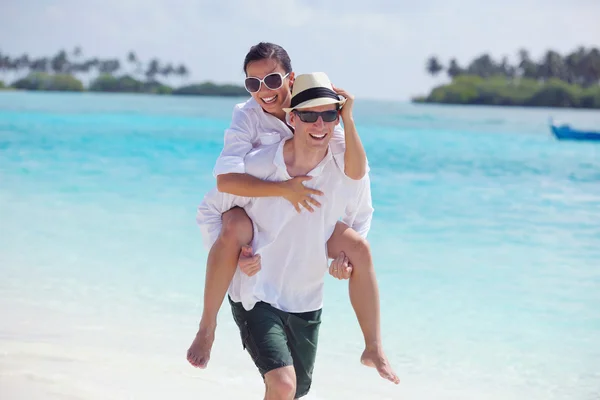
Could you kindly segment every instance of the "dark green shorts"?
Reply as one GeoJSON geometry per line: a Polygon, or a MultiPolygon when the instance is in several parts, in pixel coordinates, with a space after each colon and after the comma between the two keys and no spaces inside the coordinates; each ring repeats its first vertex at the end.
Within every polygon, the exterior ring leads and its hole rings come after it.
{"type": "Polygon", "coordinates": [[[292,365],[294,366],[297,381],[296,388],[296,398],[306,395],[310,389],[316,354],[320,322],[322,310],[302,313],[290,313],[279,310],[264,302],[258,302],[252,310],[246,312],[241,303],[235,303],[229,298],[234,319],[240,330],[243,348],[247,350],[263,377],[267,372],[279,368],[292,365]]]}

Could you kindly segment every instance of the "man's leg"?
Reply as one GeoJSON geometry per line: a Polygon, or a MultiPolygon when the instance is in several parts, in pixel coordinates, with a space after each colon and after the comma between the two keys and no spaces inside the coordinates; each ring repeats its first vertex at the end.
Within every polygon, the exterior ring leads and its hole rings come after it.
{"type": "Polygon", "coordinates": [[[322,310],[302,313],[286,313],[286,323],[288,343],[293,359],[296,379],[296,399],[300,398],[308,394],[312,384],[312,379],[316,358],[319,332],[322,310]]]}
{"type": "Polygon", "coordinates": [[[222,228],[219,236],[211,248],[208,257],[207,262],[204,295],[204,306],[199,328],[195,338],[187,353],[187,359],[193,365],[200,368],[206,368],[209,358],[214,339],[217,321],[217,315],[237,266],[239,256],[242,246],[250,244],[253,234],[253,227],[250,219],[242,208],[236,207],[222,214],[222,228]]]}
{"type": "Polygon", "coordinates": [[[380,324],[380,315],[379,292],[369,244],[355,231],[342,222],[338,222],[332,236],[328,242],[328,253],[330,258],[336,258],[342,250],[349,259],[353,267],[349,285],[349,291],[350,299],[363,334],[365,342],[365,349],[361,357],[361,361],[364,365],[376,368],[381,376],[397,384],[399,380],[388,361],[383,351],[380,324]]]}
{"type": "Polygon", "coordinates": [[[289,347],[284,318],[285,313],[261,302],[256,304],[252,310],[246,311],[240,303],[236,303],[230,300],[231,308],[234,319],[240,331],[243,346],[248,352],[263,377],[265,384],[265,400],[293,400],[296,392],[296,377],[294,369],[294,361],[289,347]]]}
{"type": "Polygon", "coordinates": [[[265,400],[291,400],[295,399],[296,387],[296,376],[293,366],[286,366],[269,371],[265,375],[266,391],[265,396],[265,400]]]}

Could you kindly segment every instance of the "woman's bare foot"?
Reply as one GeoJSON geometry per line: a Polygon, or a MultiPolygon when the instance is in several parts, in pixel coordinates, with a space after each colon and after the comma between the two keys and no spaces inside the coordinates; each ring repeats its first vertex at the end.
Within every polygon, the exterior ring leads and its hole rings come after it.
{"type": "Polygon", "coordinates": [[[396,384],[399,384],[400,380],[393,370],[382,349],[378,348],[366,348],[363,353],[361,357],[361,363],[366,366],[371,367],[376,369],[380,375],[382,377],[396,384]]]}
{"type": "Polygon", "coordinates": [[[198,331],[194,340],[187,352],[187,360],[194,366],[202,369],[206,368],[210,359],[210,355],[215,336],[215,332],[216,326],[205,328],[201,327],[199,331],[198,331]]]}

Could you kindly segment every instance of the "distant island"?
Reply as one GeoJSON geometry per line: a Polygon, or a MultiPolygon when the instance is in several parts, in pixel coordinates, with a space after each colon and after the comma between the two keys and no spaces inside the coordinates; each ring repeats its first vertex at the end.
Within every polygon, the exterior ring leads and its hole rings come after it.
{"type": "Polygon", "coordinates": [[[434,88],[428,96],[415,97],[411,101],[418,103],[518,106],[541,107],[562,107],[600,109],[600,51],[596,48],[588,49],[581,47],[564,57],[552,50],[546,52],[542,59],[537,62],[531,59],[527,50],[519,50],[519,65],[510,65],[506,56],[499,63],[488,54],[484,54],[471,61],[466,68],[461,67],[455,59],[451,59],[446,68],[435,56],[429,58],[426,63],[426,71],[435,77],[445,70],[451,82],[434,88]]]}
{"type": "Polygon", "coordinates": [[[176,64],[153,58],[146,63],[139,59],[134,51],[130,51],[123,62],[117,58],[83,57],[83,50],[77,46],[71,53],[61,49],[55,56],[34,58],[26,54],[14,57],[0,51],[0,90],[4,89],[42,91],[52,91],[133,93],[221,96],[248,96],[248,93],[243,86],[228,84],[218,84],[208,81],[197,83],[186,82],[191,71],[183,64],[176,64]],[[9,73],[20,77],[8,84],[1,79],[9,73]],[[179,86],[172,86],[164,82],[171,80],[182,81],[179,86]],[[90,83],[85,86],[81,78],[90,83]]]}

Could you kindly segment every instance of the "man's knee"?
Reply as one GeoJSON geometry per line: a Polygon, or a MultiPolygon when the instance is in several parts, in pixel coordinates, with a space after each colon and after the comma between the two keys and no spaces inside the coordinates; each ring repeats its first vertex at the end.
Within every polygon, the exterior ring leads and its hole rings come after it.
{"type": "Polygon", "coordinates": [[[252,241],[253,233],[253,229],[252,222],[246,213],[242,208],[236,207],[229,210],[222,215],[222,230],[221,228],[220,238],[228,243],[234,243],[239,246],[248,244],[252,241]]]}
{"type": "Polygon", "coordinates": [[[284,400],[293,400],[296,394],[296,379],[294,370],[292,366],[287,366],[270,371],[265,375],[265,379],[269,396],[269,398],[274,398],[284,400]]]}

